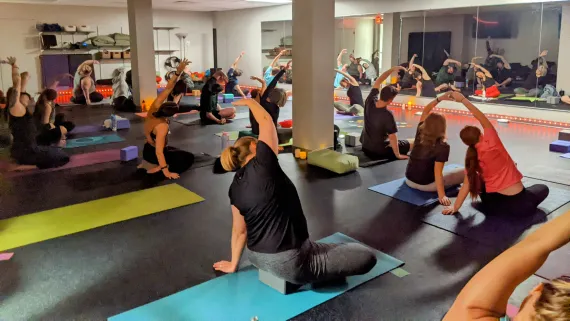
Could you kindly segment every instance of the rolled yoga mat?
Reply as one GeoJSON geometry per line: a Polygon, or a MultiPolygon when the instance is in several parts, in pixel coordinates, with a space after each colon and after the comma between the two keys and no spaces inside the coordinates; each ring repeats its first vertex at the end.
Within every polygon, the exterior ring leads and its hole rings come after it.
{"type": "Polygon", "coordinates": [[[125,139],[115,134],[111,134],[113,135],[98,136],[78,138],[67,140],[65,148],[67,149],[83,147],[103,144],[121,142],[125,139]]]}
{"type": "Polygon", "coordinates": [[[198,195],[176,184],[170,184],[92,201],[16,217],[0,220],[0,251],[11,249],[107,225],[168,210],[200,202],[205,200],[198,195]]]}
{"type": "MultiPolygon", "coordinates": [[[[370,187],[369,190],[409,203],[418,206],[427,206],[439,202],[437,192],[424,192],[408,187],[405,181],[405,177],[400,179],[370,187]]],[[[444,166],[444,171],[453,169],[462,168],[463,166],[452,164],[444,166]]],[[[457,186],[454,187],[451,187],[446,190],[446,194],[457,192],[457,186]]]]}
{"type": "Polygon", "coordinates": [[[113,150],[108,150],[89,153],[72,155],[69,162],[65,165],[57,168],[42,169],[6,173],[4,177],[11,177],[24,176],[34,174],[51,172],[63,170],[73,168],[86,166],[120,160],[120,149],[111,149],[113,150]]]}
{"type": "Polygon", "coordinates": [[[561,207],[570,202],[570,190],[566,190],[555,187],[556,184],[524,177],[523,182],[526,187],[535,184],[544,184],[548,186],[550,190],[548,197],[541,203],[535,215],[525,217],[521,217],[518,213],[490,213],[486,215],[479,202],[471,203],[469,199],[465,201],[459,212],[453,215],[443,215],[441,212],[444,207],[438,206],[422,218],[424,222],[464,237],[495,247],[509,247],[532,225],[547,221],[547,216],[561,207]]]}
{"type": "MultiPolygon", "coordinates": [[[[374,250],[378,261],[375,267],[365,275],[347,277],[346,284],[320,289],[312,289],[308,284],[295,293],[284,295],[272,288],[259,281],[257,268],[250,266],[232,274],[227,274],[156,301],[109,318],[108,321],[170,321],[203,320],[215,321],[238,320],[250,320],[256,316],[259,320],[283,321],[288,320],[306,311],[364,283],[401,266],[403,262],[379,251],[374,250]]],[[[336,233],[321,240],[324,243],[348,243],[357,241],[341,233],[336,233]]]]}

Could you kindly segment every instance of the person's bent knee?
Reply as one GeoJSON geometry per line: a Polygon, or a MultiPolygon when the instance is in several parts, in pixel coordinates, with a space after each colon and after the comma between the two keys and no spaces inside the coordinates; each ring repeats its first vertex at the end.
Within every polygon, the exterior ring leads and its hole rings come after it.
{"type": "Polygon", "coordinates": [[[356,272],[357,275],[361,275],[367,273],[373,269],[377,262],[377,258],[375,254],[370,250],[366,247],[363,252],[363,256],[359,267],[356,272]]]}

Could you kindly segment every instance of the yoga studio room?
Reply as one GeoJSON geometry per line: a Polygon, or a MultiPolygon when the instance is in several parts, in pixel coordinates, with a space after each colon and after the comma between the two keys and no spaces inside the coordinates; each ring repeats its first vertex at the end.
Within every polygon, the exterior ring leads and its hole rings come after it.
{"type": "Polygon", "coordinates": [[[469,1],[367,0],[0,0],[0,321],[570,321],[570,58],[570,1],[490,0],[469,1]]]}

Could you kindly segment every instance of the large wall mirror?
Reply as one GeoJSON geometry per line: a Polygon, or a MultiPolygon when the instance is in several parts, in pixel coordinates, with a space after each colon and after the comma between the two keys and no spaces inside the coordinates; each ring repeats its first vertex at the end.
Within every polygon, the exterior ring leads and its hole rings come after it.
{"type": "Polygon", "coordinates": [[[472,101],[496,104],[559,109],[570,109],[548,98],[557,96],[557,71],[561,21],[561,5],[537,3],[532,4],[492,6],[400,13],[399,63],[410,69],[400,75],[401,93],[421,97],[434,97],[450,90],[460,91],[472,101]]]}

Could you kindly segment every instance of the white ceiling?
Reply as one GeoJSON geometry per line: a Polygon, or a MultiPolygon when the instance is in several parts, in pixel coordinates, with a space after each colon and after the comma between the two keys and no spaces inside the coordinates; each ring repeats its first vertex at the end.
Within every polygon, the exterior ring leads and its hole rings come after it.
{"type": "MultiPolygon", "coordinates": [[[[278,5],[274,3],[256,2],[251,2],[244,0],[153,0],[153,8],[158,9],[180,10],[191,11],[221,11],[252,8],[258,7],[278,5]]],[[[0,3],[31,3],[36,4],[59,5],[95,6],[108,7],[127,7],[127,0],[0,0],[0,3]]]]}

